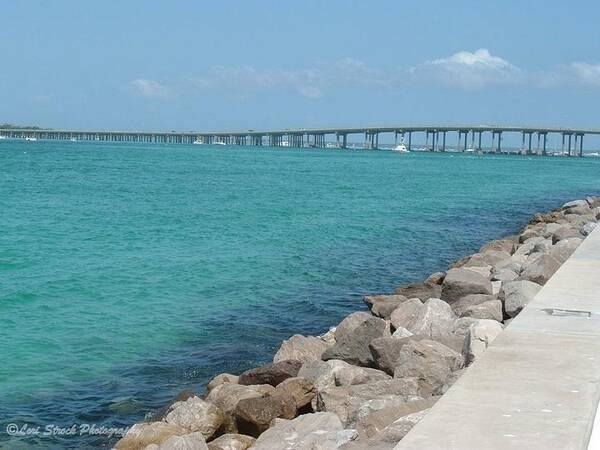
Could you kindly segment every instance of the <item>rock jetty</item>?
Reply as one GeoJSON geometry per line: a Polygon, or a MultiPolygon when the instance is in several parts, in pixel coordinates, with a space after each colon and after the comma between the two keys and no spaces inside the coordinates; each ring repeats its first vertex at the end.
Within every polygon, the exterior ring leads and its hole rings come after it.
{"type": "Polygon", "coordinates": [[[146,422],[133,425],[114,447],[119,450],[289,450],[327,450],[392,449],[499,335],[503,329],[530,301],[597,225],[600,215],[600,196],[565,203],[562,208],[534,216],[520,234],[488,242],[478,252],[451,264],[447,271],[434,273],[422,282],[398,287],[393,294],[366,296],[364,301],[369,311],[353,312],[322,336],[294,335],[282,343],[271,363],[239,374],[219,374],[209,382],[203,396],[186,390],[146,422]]]}

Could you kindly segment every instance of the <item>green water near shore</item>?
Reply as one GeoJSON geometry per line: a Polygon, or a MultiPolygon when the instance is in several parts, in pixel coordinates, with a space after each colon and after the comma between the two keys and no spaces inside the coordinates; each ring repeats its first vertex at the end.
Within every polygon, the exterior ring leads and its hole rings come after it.
{"type": "MultiPolygon", "coordinates": [[[[2,141],[0,145],[0,343],[3,357],[0,366],[0,417],[5,421],[66,424],[84,420],[114,425],[129,424],[184,387],[198,388],[207,378],[220,371],[238,371],[267,360],[280,340],[296,332],[319,333],[350,311],[361,307],[361,294],[390,291],[396,284],[418,280],[493,238],[516,231],[530,215],[576,197],[600,193],[600,159],[581,159],[445,154],[396,154],[392,152],[159,145],[2,141]]],[[[100,442],[86,437],[61,440],[63,446],[82,447],[100,442]]]]}

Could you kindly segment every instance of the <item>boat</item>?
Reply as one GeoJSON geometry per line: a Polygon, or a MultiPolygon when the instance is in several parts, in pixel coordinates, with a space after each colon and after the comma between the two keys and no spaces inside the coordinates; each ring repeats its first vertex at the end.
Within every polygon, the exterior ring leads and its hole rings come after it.
{"type": "Polygon", "coordinates": [[[193,141],[193,144],[199,145],[203,145],[204,143],[202,139],[198,138],[193,141]]]}
{"type": "Polygon", "coordinates": [[[0,140],[4,140],[8,138],[7,137],[3,135],[0,135],[0,140]]]}
{"type": "Polygon", "coordinates": [[[392,148],[392,151],[402,153],[409,153],[410,151],[406,146],[403,139],[399,143],[392,148]]]}
{"type": "Polygon", "coordinates": [[[290,147],[290,142],[287,140],[282,140],[280,144],[280,146],[285,147],[290,147]]]}
{"type": "Polygon", "coordinates": [[[340,148],[340,146],[336,143],[328,142],[330,143],[326,143],[326,148],[335,149],[340,148]]]}
{"type": "Polygon", "coordinates": [[[77,140],[77,139],[73,137],[74,138],[70,138],[71,143],[72,142],[76,142],[77,140]]]}
{"type": "Polygon", "coordinates": [[[475,153],[475,149],[471,147],[470,147],[466,149],[465,148],[465,153],[475,153]]]}
{"type": "Polygon", "coordinates": [[[38,140],[36,139],[38,138],[34,137],[27,136],[26,138],[25,136],[25,141],[33,142],[38,140]]]}

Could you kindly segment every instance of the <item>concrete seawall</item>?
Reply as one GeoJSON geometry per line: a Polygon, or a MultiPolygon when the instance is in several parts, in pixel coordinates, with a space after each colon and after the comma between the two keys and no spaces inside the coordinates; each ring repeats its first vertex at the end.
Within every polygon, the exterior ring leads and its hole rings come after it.
{"type": "Polygon", "coordinates": [[[395,450],[444,449],[478,450],[491,449],[532,449],[556,450],[600,448],[600,420],[594,429],[594,422],[600,396],[600,226],[585,239],[576,251],[561,267],[536,296],[457,382],[395,448],[395,450]]]}

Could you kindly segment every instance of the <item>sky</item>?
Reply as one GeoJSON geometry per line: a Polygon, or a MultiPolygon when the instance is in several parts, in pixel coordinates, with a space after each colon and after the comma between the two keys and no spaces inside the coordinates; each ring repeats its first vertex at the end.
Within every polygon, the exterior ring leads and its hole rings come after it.
{"type": "Polygon", "coordinates": [[[74,129],[189,130],[231,130],[346,126],[384,126],[427,124],[483,124],[600,127],[600,1],[422,1],[282,0],[160,1],[0,0],[0,122],[74,129]]]}

